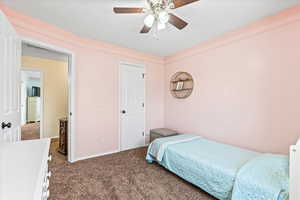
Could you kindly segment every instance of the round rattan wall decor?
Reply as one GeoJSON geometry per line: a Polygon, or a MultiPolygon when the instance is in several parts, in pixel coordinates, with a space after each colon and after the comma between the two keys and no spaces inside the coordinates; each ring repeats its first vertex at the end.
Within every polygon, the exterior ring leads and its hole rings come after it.
{"type": "Polygon", "coordinates": [[[176,72],[172,77],[170,83],[170,91],[173,97],[180,99],[184,99],[190,96],[192,93],[194,86],[194,82],[193,78],[189,73],[185,72],[176,72]]]}

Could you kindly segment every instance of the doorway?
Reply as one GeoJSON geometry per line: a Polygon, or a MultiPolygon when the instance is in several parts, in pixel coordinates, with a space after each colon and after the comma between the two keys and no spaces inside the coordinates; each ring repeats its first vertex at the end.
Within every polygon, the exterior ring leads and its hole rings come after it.
{"type": "MultiPolygon", "coordinates": [[[[74,153],[74,143],[75,139],[74,135],[75,131],[74,123],[75,109],[75,75],[74,54],[70,51],[37,41],[25,38],[22,38],[22,69],[26,68],[26,71],[33,69],[41,71],[41,75],[40,100],[41,107],[40,126],[40,138],[51,138],[53,150],[62,156],[64,155],[69,162],[75,162],[74,153]]],[[[21,91],[24,86],[25,84],[21,82],[21,91]]],[[[21,101],[24,97],[21,92],[21,101]]],[[[32,88],[32,90],[38,90],[38,88],[32,88]]],[[[28,109],[28,99],[27,101],[27,111],[28,109]]],[[[24,118],[23,114],[20,118],[24,118]]]]}
{"type": "Polygon", "coordinates": [[[43,138],[41,129],[42,113],[42,104],[43,100],[42,93],[42,86],[43,80],[41,71],[37,69],[22,69],[21,72],[21,105],[21,140],[30,140],[43,138]]]}
{"type": "Polygon", "coordinates": [[[120,66],[120,149],[121,151],[140,147],[145,145],[145,70],[143,66],[121,63],[120,66]]]}

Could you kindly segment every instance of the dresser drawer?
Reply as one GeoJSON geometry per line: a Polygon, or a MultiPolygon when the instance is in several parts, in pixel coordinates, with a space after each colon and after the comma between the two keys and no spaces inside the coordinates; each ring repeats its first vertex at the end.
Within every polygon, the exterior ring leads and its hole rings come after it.
{"type": "Polygon", "coordinates": [[[0,145],[0,149],[1,155],[10,155],[8,156],[1,156],[1,163],[3,167],[1,168],[0,173],[1,180],[0,197],[1,200],[43,200],[47,199],[48,193],[49,182],[47,176],[49,175],[48,166],[50,143],[50,139],[42,139],[36,140],[23,141],[12,143],[4,143],[0,145]]]}
{"type": "Polygon", "coordinates": [[[51,171],[49,171],[48,165],[51,160],[52,160],[52,156],[50,155],[46,160],[44,164],[43,163],[42,175],[40,181],[39,188],[37,190],[39,195],[36,196],[40,196],[36,199],[38,200],[47,200],[49,198],[50,194],[49,188],[51,175],[51,171]]]}

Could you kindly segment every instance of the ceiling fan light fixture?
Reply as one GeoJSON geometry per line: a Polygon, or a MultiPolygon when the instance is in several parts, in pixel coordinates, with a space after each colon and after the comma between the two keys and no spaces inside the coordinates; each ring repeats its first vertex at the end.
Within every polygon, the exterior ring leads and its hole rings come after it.
{"type": "Polygon", "coordinates": [[[201,0],[145,0],[145,7],[141,8],[142,7],[114,7],[113,10],[116,14],[131,14],[144,13],[148,13],[144,20],[144,25],[140,33],[143,34],[148,33],[154,28],[156,34],[160,30],[167,28],[167,24],[170,24],[180,30],[184,29],[188,24],[186,21],[175,15],[171,12],[171,9],[176,9],[190,4],[201,0]]]}
{"type": "Polygon", "coordinates": [[[151,27],[152,27],[155,20],[155,19],[154,15],[151,14],[149,15],[145,18],[144,23],[146,26],[150,28],[151,27]]]}
{"type": "Polygon", "coordinates": [[[161,23],[166,24],[169,20],[170,17],[167,11],[165,10],[164,10],[160,12],[158,16],[161,23]]]}
{"type": "Polygon", "coordinates": [[[165,29],[166,29],[166,24],[164,23],[158,22],[157,25],[157,30],[159,31],[165,29]]]}

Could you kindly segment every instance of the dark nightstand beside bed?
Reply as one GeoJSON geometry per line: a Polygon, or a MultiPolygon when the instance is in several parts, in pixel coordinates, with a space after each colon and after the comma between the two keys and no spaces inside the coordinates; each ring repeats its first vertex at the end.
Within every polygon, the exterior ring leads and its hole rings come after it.
{"type": "Polygon", "coordinates": [[[154,129],[150,130],[150,143],[156,139],[159,138],[172,136],[180,134],[178,132],[170,129],[164,128],[157,128],[159,129],[154,129]]]}

